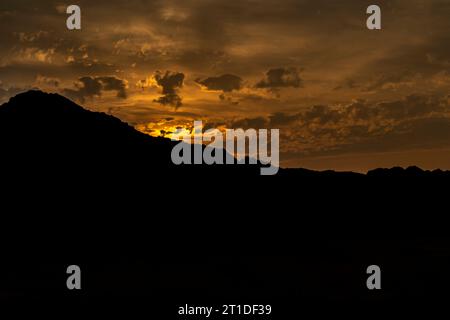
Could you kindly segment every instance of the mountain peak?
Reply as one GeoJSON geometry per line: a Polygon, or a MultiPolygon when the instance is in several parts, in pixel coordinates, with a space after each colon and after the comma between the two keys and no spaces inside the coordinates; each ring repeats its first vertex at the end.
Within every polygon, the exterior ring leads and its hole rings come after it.
{"type": "Polygon", "coordinates": [[[49,93],[36,89],[32,89],[18,94],[11,98],[10,101],[13,100],[17,100],[33,98],[46,98],[50,96],[55,96],[64,98],[64,97],[56,93],[49,93]]]}
{"type": "MultiPolygon", "coordinates": [[[[87,110],[68,99],[58,94],[44,92],[36,90],[30,90],[14,97],[0,107],[0,145],[9,149],[11,155],[20,155],[31,160],[31,155],[39,154],[43,158],[54,158],[63,154],[70,155],[64,159],[68,161],[72,157],[88,157],[106,159],[109,155],[118,158],[134,157],[138,154],[148,153],[147,149],[157,149],[161,144],[161,139],[152,138],[142,133],[115,117],[102,113],[87,110]]],[[[169,145],[170,141],[166,139],[165,144],[169,145]]],[[[167,161],[166,156],[163,161],[167,161]]]]}
{"type": "Polygon", "coordinates": [[[86,110],[72,101],[57,93],[48,93],[38,90],[29,90],[10,98],[8,102],[0,106],[0,112],[6,110],[10,112],[24,112],[23,116],[32,114],[33,116],[40,115],[47,112],[86,112],[86,110]]]}

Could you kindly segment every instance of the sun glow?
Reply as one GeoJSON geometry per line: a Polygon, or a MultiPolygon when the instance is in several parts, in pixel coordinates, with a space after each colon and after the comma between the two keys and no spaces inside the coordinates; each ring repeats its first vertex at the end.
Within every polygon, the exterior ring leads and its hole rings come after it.
{"type": "Polygon", "coordinates": [[[172,124],[170,119],[169,121],[165,120],[162,120],[158,122],[154,122],[143,124],[139,124],[135,126],[136,130],[151,136],[156,137],[175,138],[174,134],[178,131],[178,134],[186,135],[190,135],[192,131],[192,123],[185,121],[181,121],[176,124],[172,124]]]}

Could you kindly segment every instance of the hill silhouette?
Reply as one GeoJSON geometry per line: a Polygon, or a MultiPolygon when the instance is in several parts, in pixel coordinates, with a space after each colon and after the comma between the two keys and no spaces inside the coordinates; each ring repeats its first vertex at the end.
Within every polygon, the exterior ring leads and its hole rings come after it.
{"type": "Polygon", "coordinates": [[[173,165],[170,157],[171,151],[176,142],[163,138],[155,138],[142,133],[111,115],[89,111],[60,95],[34,91],[28,91],[14,97],[0,107],[0,148],[2,152],[0,163],[2,182],[13,195],[38,199],[49,194],[69,202],[89,203],[89,207],[101,212],[115,206],[109,199],[123,199],[127,207],[140,211],[149,199],[158,202],[164,200],[164,204],[180,203],[179,212],[185,212],[185,207],[201,196],[201,205],[206,208],[216,208],[227,202],[230,208],[238,204],[240,208],[233,212],[289,212],[299,210],[333,212],[342,209],[357,213],[361,210],[379,212],[386,212],[386,207],[395,212],[402,213],[412,209],[439,206],[436,200],[446,189],[439,186],[447,184],[449,172],[439,171],[424,171],[415,167],[405,169],[397,168],[372,170],[366,175],[357,173],[328,171],[320,172],[304,169],[280,169],[276,176],[260,176],[260,165],[173,165]],[[102,194],[108,201],[100,201],[92,196],[102,194]],[[78,196],[81,188],[84,192],[83,196],[78,196]]]}
{"type": "Polygon", "coordinates": [[[0,107],[0,146],[6,155],[1,161],[12,169],[17,168],[16,174],[21,174],[24,169],[28,173],[35,173],[45,168],[48,174],[56,171],[60,173],[65,167],[83,174],[86,170],[98,173],[107,173],[111,174],[124,172],[128,174],[157,175],[196,173],[206,170],[215,174],[229,174],[237,171],[241,174],[257,174],[259,167],[245,165],[235,166],[208,166],[204,165],[188,166],[173,166],[170,156],[173,146],[177,143],[165,138],[149,136],[140,132],[113,116],[103,113],[89,111],[60,95],[41,92],[36,90],[19,94],[0,107]]]}
{"type": "MultiPolygon", "coordinates": [[[[141,212],[143,208],[159,206],[174,207],[177,214],[197,214],[201,209],[195,209],[194,204],[204,209],[206,213],[212,212],[209,217],[220,217],[219,213],[223,208],[226,217],[220,224],[229,219],[230,214],[239,214],[239,219],[251,219],[252,214],[268,212],[273,219],[275,212],[282,225],[299,214],[305,219],[315,219],[320,216],[316,212],[329,215],[326,223],[334,227],[332,222],[343,217],[336,212],[343,211],[349,213],[345,217],[355,214],[358,218],[382,217],[384,213],[389,220],[386,226],[390,226],[393,218],[403,219],[402,215],[411,211],[440,212],[447,188],[449,172],[439,171],[425,171],[415,167],[372,170],[366,174],[328,171],[320,172],[303,169],[281,169],[276,176],[261,176],[259,165],[192,165],[178,166],[171,164],[170,153],[175,143],[168,139],[151,137],[142,133],[111,115],[86,110],[73,102],[57,94],[50,94],[39,91],[28,91],[14,97],[0,107],[0,148],[3,154],[0,158],[1,180],[7,191],[3,198],[20,196],[28,201],[15,201],[15,207],[52,195],[47,205],[53,206],[59,196],[61,203],[79,203],[79,207],[84,205],[96,212],[115,211],[119,209],[118,199],[122,200],[122,209],[126,212],[141,212]]],[[[319,218],[320,233],[325,232],[324,221],[319,218]]],[[[414,220],[408,216],[407,223],[414,220]]],[[[274,223],[278,220],[268,220],[274,223]]]]}
{"type": "MultiPolygon", "coordinates": [[[[48,173],[70,167],[70,170],[93,170],[98,173],[103,172],[113,173],[123,170],[135,174],[149,175],[191,174],[202,175],[205,170],[208,174],[235,175],[259,175],[259,166],[251,165],[232,165],[212,166],[204,165],[176,166],[171,163],[170,152],[176,143],[168,139],[152,137],[142,133],[111,115],[87,110],[61,95],[45,93],[36,89],[16,95],[0,107],[0,143],[4,156],[1,161],[12,169],[17,166],[16,174],[20,174],[23,170],[34,173],[44,166],[48,173]]],[[[368,172],[367,177],[400,177],[449,176],[450,173],[439,170],[431,171],[424,171],[416,167],[406,168],[378,169],[368,172]]],[[[279,176],[302,177],[353,178],[362,176],[356,173],[328,171],[320,172],[304,169],[280,169],[279,176]]]]}
{"type": "MultiPolygon", "coordinates": [[[[409,168],[375,169],[366,175],[348,172],[317,172],[304,169],[281,169],[277,176],[261,177],[258,166],[241,165],[211,166],[173,166],[169,155],[174,143],[168,139],[149,137],[111,115],[88,111],[60,95],[30,91],[18,95],[0,107],[0,158],[2,218],[11,217],[18,222],[3,224],[8,230],[2,255],[0,296],[21,295],[39,296],[48,301],[73,303],[71,293],[66,290],[64,267],[73,263],[79,263],[88,278],[82,297],[135,295],[143,297],[149,294],[163,302],[174,301],[181,304],[215,298],[214,303],[236,302],[251,303],[260,298],[270,303],[279,298],[292,299],[285,307],[296,306],[299,300],[321,302],[329,300],[372,301],[374,295],[364,288],[365,268],[370,264],[379,263],[387,273],[383,283],[388,294],[375,296],[375,304],[384,299],[430,295],[439,296],[450,282],[448,275],[448,253],[450,241],[445,235],[437,239],[429,236],[425,226],[430,223],[432,234],[448,203],[448,172],[409,168]],[[197,237],[201,239],[195,245],[190,240],[197,237]]],[[[156,300],[146,298],[142,305],[156,300]]],[[[110,297],[102,301],[110,306],[110,297]]],[[[133,297],[125,305],[136,303],[133,297]]]]}

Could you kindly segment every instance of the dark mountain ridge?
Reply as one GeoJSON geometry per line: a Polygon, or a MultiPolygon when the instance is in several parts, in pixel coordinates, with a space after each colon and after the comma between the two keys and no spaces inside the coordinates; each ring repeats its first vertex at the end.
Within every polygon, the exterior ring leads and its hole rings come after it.
{"type": "MultiPolygon", "coordinates": [[[[272,303],[277,296],[294,299],[292,306],[306,298],[331,299],[368,300],[373,296],[365,287],[366,269],[369,264],[382,264],[386,294],[381,299],[428,295],[440,296],[443,288],[448,289],[448,250],[450,242],[446,233],[439,234],[434,227],[446,213],[448,187],[426,177],[448,177],[448,172],[429,172],[414,168],[377,169],[365,175],[354,173],[318,172],[302,169],[282,169],[276,177],[260,177],[258,166],[173,166],[169,160],[174,141],[145,135],[111,115],[87,111],[60,95],[31,91],[18,95],[0,107],[0,159],[2,218],[11,217],[20,221],[4,222],[6,238],[2,250],[1,280],[0,297],[16,294],[42,297],[52,302],[72,294],[66,290],[64,267],[74,263],[80,264],[87,277],[83,302],[94,296],[153,295],[163,301],[202,301],[215,295],[222,304],[242,296],[245,303],[252,303],[251,298],[268,298],[272,303]],[[427,230],[440,239],[427,236],[427,230]],[[433,228],[425,228],[430,221],[433,228]]],[[[146,298],[145,305],[155,299],[146,298]]]]}
{"type": "MultiPolygon", "coordinates": [[[[28,169],[36,164],[45,165],[49,171],[57,167],[66,167],[73,163],[79,166],[101,170],[106,168],[114,171],[121,167],[131,171],[137,171],[141,174],[148,173],[159,174],[163,171],[167,174],[174,170],[178,174],[187,172],[199,174],[199,171],[232,174],[237,171],[239,175],[245,174],[259,175],[259,166],[243,165],[209,166],[205,165],[177,166],[173,165],[170,158],[171,150],[176,143],[169,139],[152,137],[142,133],[115,117],[104,113],[94,112],[85,109],[59,94],[50,94],[35,90],[16,95],[0,107],[0,146],[3,151],[2,161],[10,165],[25,164],[28,169]]],[[[413,177],[450,176],[450,171],[425,171],[414,166],[406,169],[396,167],[389,169],[374,169],[366,174],[370,177],[413,177]]],[[[306,177],[340,177],[355,178],[363,176],[359,173],[327,171],[320,172],[304,169],[280,169],[279,176],[306,177]]]]}
{"type": "Polygon", "coordinates": [[[167,138],[153,137],[142,133],[115,117],[104,113],[88,111],[66,98],[57,94],[50,94],[39,91],[28,91],[14,97],[0,107],[0,143],[4,156],[1,161],[11,168],[16,167],[18,175],[23,170],[34,168],[31,172],[41,171],[44,166],[47,173],[66,171],[65,167],[83,173],[87,170],[97,173],[103,172],[111,174],[117,173],[131,175],[191,174],[206,170],[215,174],[229,174],[235,172],[255,175],[260,166],[239,165],[225,166],[208,166],[204,165],[180,166],[173,165],[170,157],[172,148],[176,143],[167,138]]]}

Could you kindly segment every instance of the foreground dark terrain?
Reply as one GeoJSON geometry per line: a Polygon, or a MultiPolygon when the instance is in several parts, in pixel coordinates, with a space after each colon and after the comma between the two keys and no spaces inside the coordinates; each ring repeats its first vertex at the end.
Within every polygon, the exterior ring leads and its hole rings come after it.
{"type": "Polygon", "coordinates": [[[33,301],[45,306],[50,301],[60,305],[95,306],[130,310],[151,309],[162,317],[176,315],[176,306],[188,303],[271,303],[279,306],[277,315],[285,315],[310,309],[318,313],[332,312],[324,304],[353,308],[360,304],[371,308],[405,304],[411,301],[445,301],[449,299],[450,242],[446,225],[449,172],[399,168],[374,170],[365,175],[352,173],[318,172],[300,169],[281,169],[276,177],[260,177],[258,166],[242,165],[216,167],[200,166],[179,167],[171,165],[170,152],[174,143],[166,139],[148,137],[112,116],[88,111],[61,96],[32,91],[18,95],[0,107],[0,134],[2,189],[2,215],[5,228],[2,253],[0,299],[7,302],[33,301]],[[71,264],[79,264],[83,273],[83,288],[79,293],[67,290],[65,268],[71,264]],[[382,271],[382,291],[374,292],[366,289],[366,267],[378,264],[382,271]]]}

